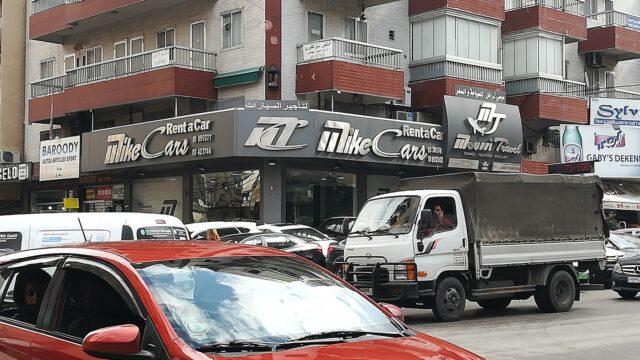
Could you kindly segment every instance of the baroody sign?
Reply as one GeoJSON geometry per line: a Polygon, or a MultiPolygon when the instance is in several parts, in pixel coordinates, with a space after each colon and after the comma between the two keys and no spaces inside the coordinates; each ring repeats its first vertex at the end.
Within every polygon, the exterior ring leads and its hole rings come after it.
{"type": "Polygon", "coordinates": [[[40,148],[40,165],[39,180],[44,181],[66,179],[74,179],[79,177],[80,155],[80,136],[74,136],[65,138],[41,141],[40,148]]]}
{"type": "Polygon", "coordinates": [[[448,167],[482,171],[511,172],[519,172],[522,156],[522,145],[523,141],[520,114],[517,106],[469,99],[459,97],[445,96],[445,124],[448,142],[447,147],[448,167]]]}

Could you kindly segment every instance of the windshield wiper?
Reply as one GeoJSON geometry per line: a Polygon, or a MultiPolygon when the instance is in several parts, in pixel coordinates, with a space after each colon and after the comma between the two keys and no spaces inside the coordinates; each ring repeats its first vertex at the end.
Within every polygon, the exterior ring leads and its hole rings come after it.
{"type": "Polygon", "coordinates": [[[341,330],[337,331],[330,331],[307,335],[300,338],[288,341],[277,345],[275,349],[285,349],[317,344],[336,343],[344,342],[347,339],[351,339],[366,336],[392,337],[394,338],[407,336],[405,333],[364,331],[358,331],[341,330]]]}
{"type": "Polygon", "coordinates": [[[392,235],[396,238],[399,238],[399,235],[390,232],[390,229],[385,228],[382,228],[369,232],[369,234],[374,235],[392,235]]]}
{"type": "Polygon", "coordinates": [[[370,239],[372,239],[373,238],[369,235],[368,231],[353,231],[355,232],[350,232],[349,235],[360,235],[368,237],[370,239]]]}
{"type": "Polygon", "coordinates": [[[274,350],[274,345],[265,343],[254,342],[238,341],[232,341],[228,342],[211,343],[201,346],[195,349],[198,351],[203,352],[269,352],[274,350]]]}

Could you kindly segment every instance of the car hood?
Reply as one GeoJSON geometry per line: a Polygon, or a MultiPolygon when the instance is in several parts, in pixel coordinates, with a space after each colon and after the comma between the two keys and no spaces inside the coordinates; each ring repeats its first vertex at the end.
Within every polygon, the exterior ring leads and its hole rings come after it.
{"type": "Polygon", "coordinates": [[[618,262],[622,265],[640,265],[640,255],[634,255],[636,256],[630,255],[632,256],[628,256],[625,260],[621,260],[618,262]]]}
{"type": "Polygon", "coordinates": [[[290,358],[325,360],[415,360],[438,359],[467,360],[479,360],[483,358],[447,342],[422,334],[411,337],[364,341],[359,341],[328,345],[311,346],[272,353],[260,354],[236,357],[225,357],[217,354],[215,359],[271,360],[290,358]]]}

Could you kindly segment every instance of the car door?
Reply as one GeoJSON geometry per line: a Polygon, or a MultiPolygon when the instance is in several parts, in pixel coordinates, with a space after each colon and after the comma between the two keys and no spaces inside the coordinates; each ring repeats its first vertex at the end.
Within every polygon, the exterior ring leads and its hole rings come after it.
{"type": "Polygon", "coordinates": [[[141,349],[152,352],[157,359],[169,359],[153,323],[149,319],[135,293],[122,276],[113,268],[101,262],[77,258],[68,258],[56,273],[53,280],[57,285],[47,304],[41,323],[44,333],[35,335],[32,339],[31,346],[32,359],[41,360],[68,360],[95,359],[82,351],[82,340],[90,332],[101,328],[118,325],[133,324],[141,329],[141,349]]]}
{"type": "Polygon", "coordinates": [[[47,257],[8,265],[0,270],[0,358],[14,360],[33,359],[31,352],[31,342],[43,332],[40,326],[43,309],[55,284],[50,280],[56,270],[57,264],[61,261],[62,257],[47,257]],[[18,299],[35,298],[35,306],[28,306],[27,301],[18,299]]]}

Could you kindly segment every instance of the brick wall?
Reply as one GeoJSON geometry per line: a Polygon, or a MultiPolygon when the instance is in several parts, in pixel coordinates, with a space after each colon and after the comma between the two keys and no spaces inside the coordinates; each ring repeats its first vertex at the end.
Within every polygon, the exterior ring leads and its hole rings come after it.
{"type": "Polygon", "coordinates": [[[502,31],[503,35],[515,31],[534,28],[557,34],[561,34],[573,39],[579,40],[583,40],[587,38],[586,18],[584,17],[543,6],[535,6],[506,12],[505,19],[502,25],[502,31]]]}
{"type": "Polygon", "coordinates": [[[536,119],[542,119],[564,123],[587,124],[588,120],[587,105],[587,100],[563,97],[536,93],[528,95],[514,96],[507,97],[507,103],[519,106],[523,122],[524,121],[536,119]]]}
{"type": "Polygon", "coordinates": [[[640,38],[640,32],[619,27],[611,26],[612,27],[596,28],[592,28],[588,30],[588,39],[579,43],[578,51],[582,53],[610,49],[618,49],[638,55],[635,57],[640,57],[640,41],[637,40],[640,38]]]}
{"type": "Polygon", "coordinates": [[[339,90],[345,92],[372,95],[396,99],[404,99],[404,72],[385,69],[340,61],[324,61],[297,66],[296,92],[300,94],[331,90],[339,90]]]}
{"type": "Polygon", "coordinates": [[[462,79],[448,77],[435,80],[428,80],[410,84],[412,91],[412,106],[417,109],[429,107],[442,106],[443,104],[443,95],[454,95],[456,84],[467,86],[475,87],[492,90],[497,90],[504,91],[504,86],[502,85],[493,84],[478,82],[462,79]]]}
{"type": "Polygon", "coordinates": [[[521,172],[523,173],[536,174],[548,174],[548,169],[547,164],[546,162],[527,160],[523,159],[521,162],[521,172]]]}
{"type": "Polygon", "coordinates": [[[479,15],[497,19],[504,20],[505,16],[504,9],[504,0],[420,0],[409,0],[409,15],[416,15],[421,13],[448,7],[448,8],[457,9],[479,15]]]}

